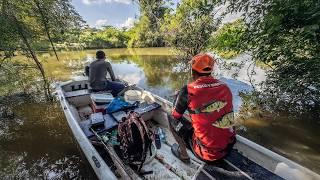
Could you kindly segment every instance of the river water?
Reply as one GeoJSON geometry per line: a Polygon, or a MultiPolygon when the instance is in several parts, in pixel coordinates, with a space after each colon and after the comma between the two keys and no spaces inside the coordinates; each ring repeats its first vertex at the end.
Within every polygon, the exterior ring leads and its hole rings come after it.
{"type": "MultiPolygon", "coordinates": [[[[90,179],[95,179],[94,173],[73,139],[64,117],[63,113],[57,103],[46,104],[42,103],[36,103],[23,96],[6,97],[8,103],[4,106],[14,112],[14,117],[1,117],[0,122],[0,179],[22,179],[26,178],[55,179],[69,179],[73,178],[90,179]]],[[[265,115],[260,117],[248,118],[242,122],[242,126],[238,132],[246,137],[283,155],[315,171],[320,173],[320,144],[318,140],[320,137],[319,124],[301,119],[293,121],[284,116],[277,117],[265,115]]],[[[127,81],[131,84],[136,84],[165,98],[172,100],[172,95],[175,90],[180,88],[188,82],[189,71],[184,70],[186,65],[180,62],[168,48],[149,48],[147,49],[121,49],[105,50],[117,76],[127,81]]],[[[55,60],[53,55],[48,53],[40,53],[39,55],[43,62],[49,78],[54,81],[61,81],[68,80],[71,76],[80,75],[85,65],[94,58],[95,50],[85,51],[61,52],[59,55],[60,61],[55,60]]],[[[245,66],[239,69],[220,69],[217,76],[229,85],[233,93],[235,108],[238,113],[241,109],[242,100],[239,95],[239,91],[250,91],[251,87],[243,69],[249,69],[245,66]],[[233,76],[231,72],[236,72],[237,76],[233,76]]],[[[262,72],[260,68],[253,79],[259,82],[265,78],[262,72]]],[[[2,101],[0,105],[6,104],[2,101]]],[[[239,57],[243,59],[247,57],[239,57]]]]}

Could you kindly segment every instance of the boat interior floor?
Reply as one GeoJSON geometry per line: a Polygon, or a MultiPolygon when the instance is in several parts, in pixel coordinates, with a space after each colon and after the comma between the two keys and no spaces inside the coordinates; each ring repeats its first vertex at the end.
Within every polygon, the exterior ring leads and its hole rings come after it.
{"type": "MultiPolygon", "coordinates": [[[[143,175],[143,178],[150,179],[229,179],[281,179],[281,178],[250,160],[243,156],[235,149],[223,160],[214,163],[209,165],[196,158],[190,150],[187,151],[191,159],[191,163],[186,164],[175,157],[171,152],[171,145],[176,142],[172,134],[169,132],[167,114],[165,110],[161,108],[158,108],[146,113],[141,117],[145,120],[148,127],[153,130],[159,127],[163,130],[166,136],[166,141],[161,143],[161,148],[156,150],[156,156],[142,167],[142,172],[152,172],[152,173],[143,175]]],[[[92,114],[92,109],[90,106],[90,101],[86,96],[86,102],[83,96],[76,99],[78,97],[73,97],[69,100],[71,113],[72,112],[75,116],[81,128],[88,138],[94,140],[94,136],[90,130],[90,122],[88,119],[89,115],[92,114]]],[[[94,146],[112,170],[117,169],[113,165],[107,152],[100,146],[93,143],[94,146]]],[[[155,151],[155,147],[153,151],[155,151]]]]}

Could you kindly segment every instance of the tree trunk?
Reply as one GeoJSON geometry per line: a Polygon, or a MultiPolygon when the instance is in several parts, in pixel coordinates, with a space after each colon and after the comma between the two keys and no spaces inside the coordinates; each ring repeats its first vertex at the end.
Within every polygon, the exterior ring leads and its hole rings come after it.
{"type": "Polygon", "coordinates": [[[43,86],[44,90],[44,94],[46,98],[47,101],[52,101],[53,99],[51,95],[50,89],[50,85],[46,77],[44,69],[40,61],[39,61],[28,40],[24,33],[22,28],[17,18],[13,15],[11,16],[14,18],[18,32],[23,41],[27,48],[28,53],[29,53],[36,64],[41,74],[43,81],[44,81],[43,86]]]}
{"type": "Polygon", "coordinates": [[[55,47],[51,38],[51,36],[49,30],[49,25],[48,27],[47,19],[44,14],[40,6],[40,4],[38,0],[34,0],[35,3],[41,16],[42,24],[43,22],[44,29],[46,33],[51,45],[54,52],[57,60],[59,61],[59,60],[55,47]]]}

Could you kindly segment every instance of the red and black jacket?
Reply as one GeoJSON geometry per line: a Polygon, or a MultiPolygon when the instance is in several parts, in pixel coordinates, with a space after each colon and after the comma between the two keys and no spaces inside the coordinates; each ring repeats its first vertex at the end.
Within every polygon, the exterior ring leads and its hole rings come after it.
{"type": "Polygon", "coordinates": [[[193,140],[193,149],[202,159],[210,161],[220,159],[226,155],[228,145],[234,142],[235,138],[235,132],[233,126],[234,121],[233,112],[232,95],[230,90],[226,84],[210,76],[206,76],[199,78],[195,81],[182,88],[178,95],[174,105],[174,109],[172,115],[177,119],[181,118],[184,112],[188,110],[191,117],[193,129],[194,129],[193,140]]]}

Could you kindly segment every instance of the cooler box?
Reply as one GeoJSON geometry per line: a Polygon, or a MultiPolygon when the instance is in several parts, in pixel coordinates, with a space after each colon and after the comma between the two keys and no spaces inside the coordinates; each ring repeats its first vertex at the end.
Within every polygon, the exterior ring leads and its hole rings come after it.
{"type": "Polygon", "coordinates": [[[108,104],[114,99],[111,93],[95,93],[91,94],[91,102],[92,100],[91,106],[94,113],[103,112],[101,113],[105,114],[105,110],[107,105],[108,104]]]}

